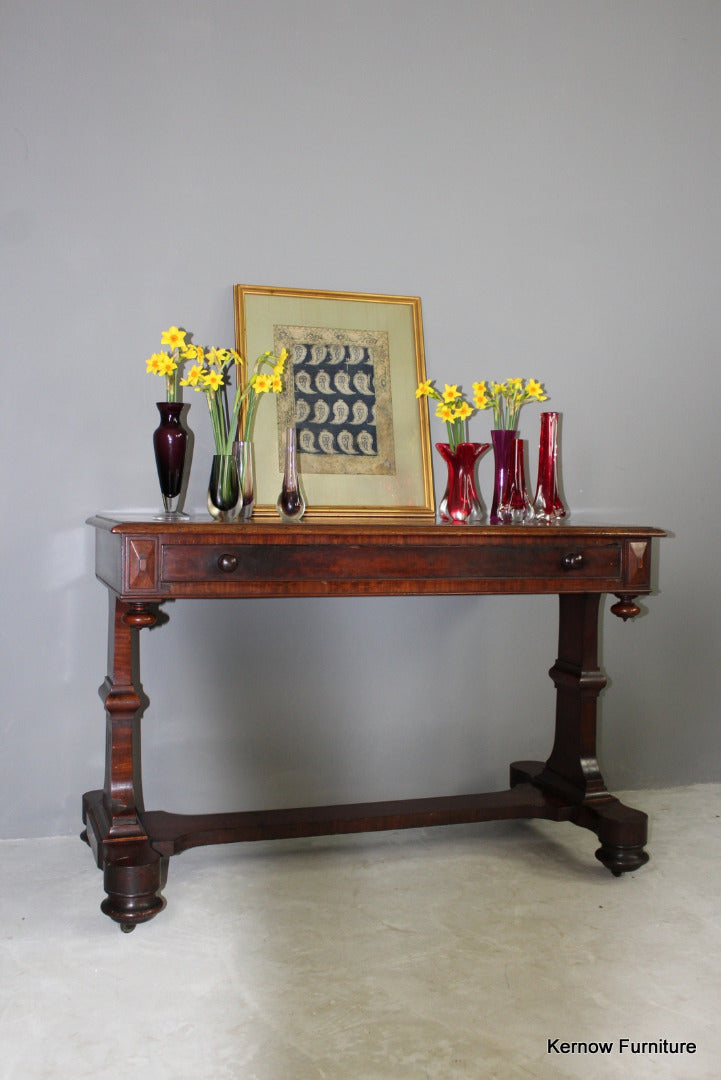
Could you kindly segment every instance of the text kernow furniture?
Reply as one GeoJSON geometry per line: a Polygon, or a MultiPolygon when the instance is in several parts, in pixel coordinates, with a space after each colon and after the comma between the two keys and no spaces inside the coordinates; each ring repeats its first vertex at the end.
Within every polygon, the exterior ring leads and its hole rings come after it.
{"type": "Polygon", "coordinates": [[[640,612],[634,599],[651,591],[653,540],[666,534],[656,528],[586,525],[460,527],[412,524],[216,524],[204,520],[170,523],[126,515],[101,514],[89,520],[96,531],[96,575],[109,591],[109,670],[101,690],[107,725],[104,789],[86,793],[83,800],[84,837],[104,874],[103,911],[127,931],[161,911],[169,857],[196,845],[418,827],[514,818],[541,818],[573,822],[599,836],[598,859],[617,876],[646,863],[646,814],[626,806],[607,792],[596,756],[596,701],[606,681],[597,663],[599,603],[603,593],[618,596],[610,610],[624,620],[640,612]],[[142,800],[139,724],[148,701],[139,683],[138,634],[156,622],[160,603],[180,598],[235,599],[277,597],[408,596],[445,594],[559,594],[558,655],[549,673],[556,688],[556,730],[549,760],[513,762],[508,791],[373,803],[248,812],[189,815],[145,810],[142,800]]]}

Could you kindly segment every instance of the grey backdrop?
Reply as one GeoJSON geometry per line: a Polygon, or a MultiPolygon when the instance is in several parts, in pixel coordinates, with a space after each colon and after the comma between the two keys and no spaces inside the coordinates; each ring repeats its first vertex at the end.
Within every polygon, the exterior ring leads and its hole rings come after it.
{"type": "MultiPolygon", "coordinates": [[[[454,0],[124,0],[1,0],[2,331],[3,677],[0,834],[6,837],[77,832],[82,791],[102,785],[104,720],[97,690],[105,671],[106,595],[93,578],[92,536],[83,520],[101,507],[156,507],[158,495],[151,445],[158,386],[143,369],[168,324],[185,325],[204,343],[233,344],[233,282],[417,295],[422,298],[428,374],[442,383],[521,375],[541,378],[562,416],[562,479],[570,507],[671,530],[660,550],[660,590],[636,622],[623,625],[605,610],[601,747],[606,781],[615,788],[719,780],[719,487],[718,368],[721,321],[719,162],[721,4],[681,0],[519,0],[515,3],[454,0]]],[[[152,702],[143,724],[148,805],[199,810],[442,793],[505,785],[508,760],[547,754],[552,731],[556,604],[554,598],[175,603],[168,626],[143,635],[143,678],[152,702]]],[[[189,414],[197,445],[188,504],[202,507],[212,446],[207,416],[197,398],[189,414]]],[[[522,423],[534,471],[539,409],[528,407],[522,423]]],[[[472,420],[472,436],[487,438],[487,416],[472,420]]],[[[485,459],[480,475],[488,501],[491,463],[485,459]]]]}

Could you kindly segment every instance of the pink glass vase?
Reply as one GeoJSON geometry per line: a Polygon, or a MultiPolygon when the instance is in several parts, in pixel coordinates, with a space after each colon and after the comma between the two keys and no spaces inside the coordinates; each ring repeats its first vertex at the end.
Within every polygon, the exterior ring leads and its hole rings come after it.
{"type": "Polygon", "coordinates": [[[535,520],[550,522],[565,517],[567,512],[559,495],[557,477],[558,431],[558,412],[541,412],[541,420],[537,485],[533,505],[535,520]]]}
{"type": "Polygon", "coordinates": [[[449,443],[436,443],[436,448],[447,463],[448,477],[446,489],[439,508],[440,521],[460,524],[473,524],[481,521],[484,513],[483,505],[477,491],[475,481],[475,470],[478,459],[489,447],[490,443],[474,443],[465,442],[457,444],[455,450],[451,450],[449,443]]]}
{"type": "Polygon", "coordinates": [[[492,429],[491,434],[494,456],[494,487],[490,518],[491,525],[511,522],[509,502],[514,463],[514,444],[516,440],[516,432],[512,429],[492,429]]]}

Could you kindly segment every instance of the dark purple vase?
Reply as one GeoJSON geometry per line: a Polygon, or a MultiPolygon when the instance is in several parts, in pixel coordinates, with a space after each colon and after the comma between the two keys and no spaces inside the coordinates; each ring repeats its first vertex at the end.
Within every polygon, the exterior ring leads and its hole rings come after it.
{"type": "Polygon", "coordinates": [[[188,439],[188,435],[181,421],[182,413],[185,406],[183,402],[158,402],[157,406],[161,419],[160,423],[153,435],[153,440],[158,476],[163,500],[164,512],[163,517],[177,518],[187,516],[181,514],[178,508],[183,485],[188,439]]]}

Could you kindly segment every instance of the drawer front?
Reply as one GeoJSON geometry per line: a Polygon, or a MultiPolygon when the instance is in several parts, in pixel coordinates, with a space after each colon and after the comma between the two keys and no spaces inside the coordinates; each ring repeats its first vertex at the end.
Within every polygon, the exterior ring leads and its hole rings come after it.
{"type": "MultiPolygon", "coordinates": [[[[437,583],[440,592],[442,583],[474,585],[524,581],[530,591],[582,590],[584,582],[595,589],[620,587],[623,579],[623,545],[619,540],[578,544],[551,537],[539,544],[537,534],[532,542],[519,544],[481,543],[471,546],[426,545],[416,548],[412,546],[296,545],[165,545],[162,550],[161,582],[167,586],[205,582],[296,583],[302,592],[314,582],[324,586],[330,583],[407,583],[405,591],[413,591],[413,583],[437,583]]],[[[418,591],[433,591],[421,586],[418,591]]]]}

